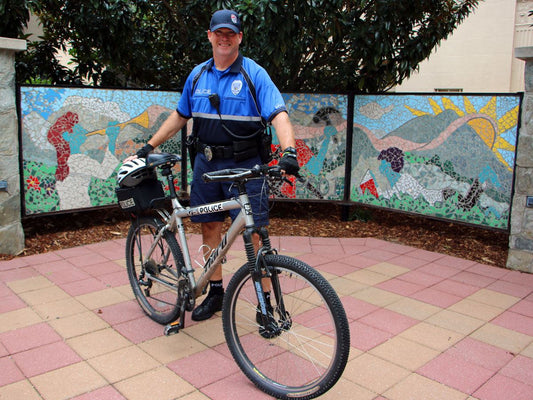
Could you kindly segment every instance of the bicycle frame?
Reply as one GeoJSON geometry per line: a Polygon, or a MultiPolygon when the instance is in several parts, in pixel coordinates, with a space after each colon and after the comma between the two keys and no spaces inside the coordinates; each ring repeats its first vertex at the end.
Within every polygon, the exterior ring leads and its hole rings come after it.
{"type": "MultiPolygon", "coordinates": [[[[247,193],[243,193],[238,196],[240,197],[192,207],[183,207],[176,196],[171,198],[173,212],[170,214],[165,210],[157,210],[166,223],[165,227],[159,231],[156,238],[159,239],[166,230],[177,232],[178,238],[184,259],[187,276],[193,292],[196,298],[200,296],[204,291],[210,278],[213,274],[217,266],[221,264],[228,251],[237,238],[245,228],[254,229],[255,226],[251,207],[247,193]],[[232,223],[217,247],[213,249],[202,267],[203,271],[200,277],[196,280],[187,241],[183,219],[198,215],[209,214],[241,208],[241,210],[238,215],[232,223]]],[[[146,255],[149,257],[153,251],[157,240],[156,240],[146,255]]]]}

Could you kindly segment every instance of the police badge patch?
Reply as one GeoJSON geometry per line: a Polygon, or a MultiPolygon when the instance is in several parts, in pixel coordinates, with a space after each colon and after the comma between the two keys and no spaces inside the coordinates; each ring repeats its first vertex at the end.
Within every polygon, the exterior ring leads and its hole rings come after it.
{"type": "Polygon", "coordinates": [[[243,83],[241,80],[234,80],[231,85],[231,90],[233,94],[234,95],[238,95],[242,89],[243,83]]]}

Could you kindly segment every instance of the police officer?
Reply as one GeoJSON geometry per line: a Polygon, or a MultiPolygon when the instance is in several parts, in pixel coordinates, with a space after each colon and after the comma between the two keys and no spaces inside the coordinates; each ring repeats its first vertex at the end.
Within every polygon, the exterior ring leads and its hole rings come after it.
{"type": "MultiPolygon", "coordinates": [[[[240,19],[237,13],[231,10],[219,10],[212,15],[207,37],[212,46],[213,57],[193,69],[187,79],[176,110],[171,114],[145,146],[137,152],[137,157],[144,157],[155,148],[170,138],[183,128],[189,119],[193,118],[193,135],[197,152],[194,162],[190,202],[191,206],[225,199],[236,195],[228,183],[205,183],[201,178],[203,173],[226,168],[251,167],[261,163],[259,137],[266,123],[273,125],[283,153],[278,165],[288,174],[296,174],[299,168],[296,156],[294,131],[281,94],[264,69],[252,60],[242,56],[239,49],[243,36],[240,19]]],[[[218,267],[212,277],[207,298],[193,311],[192,319],[198,321],[208,319],[216,312],[221,310],[224,291],[222,280],[222,268],[218,267]]],[[[221,238],[224,213],[193,216],[192,221],[202,223],[201,229],[206,255],[217,246],[221,238]]],[[[247,183],[256,226],[268,226],[268,195],[262,180],[254,180],[247,183]]],[[[234,219],[239,211],[233,209],[230,215],[234,219]]],[[[258,247],[258,236],[253,240],[258,247]]]]}

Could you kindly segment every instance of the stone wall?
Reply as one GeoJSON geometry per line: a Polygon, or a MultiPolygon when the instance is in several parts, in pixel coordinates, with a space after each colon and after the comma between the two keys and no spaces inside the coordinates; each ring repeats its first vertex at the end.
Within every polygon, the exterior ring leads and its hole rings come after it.
{"type": "Polygon", "coordinates": [[[515,178],[515,190],[512,203],[511,228],[509,243],[509,253],[507,263],[507,268],[533,273],[533,207],[527,207],[527,200],[529,196],[533,202],[533,47],[523,47],[515,49],[515,56],[526,62],[525,71],[525,91],[522,106],[521,126],[519,132],[519,137],[517,148],[515,178]]]}
{"type": "Polygon", "coordinates": [[[21,205],[19,163],[19,151],[18,130],[15,89],[15,71],[14,64],[15,52],[26,50],[26,41],[6,38],[0,38],[0,253],[9,254],[18,254],[24,249],[24,234],[21,222],[21,205]]]}

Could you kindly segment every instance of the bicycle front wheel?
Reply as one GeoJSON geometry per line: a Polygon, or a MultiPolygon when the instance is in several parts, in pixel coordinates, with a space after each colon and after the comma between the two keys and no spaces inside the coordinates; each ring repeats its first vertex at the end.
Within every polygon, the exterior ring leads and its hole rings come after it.
{"type": "Polygon", "coordinates": [[[182,253],[174,235],[167,231],[158,238],[159,230],[166,224],[157,216],[147,217],[142,216],[134,220],[129,230],[126,241],[126,262],[129,280],[134,294],[143,311],[153,320],[161,324],[167,324],[177,319],[180,312],[178,301],[178,280],[184,263],[182,253]],[[148,257],[148,251],[153,248],[152,252],[148,257]]]}
{"type": "Polygon", "coordinates": [[[222,314],[225,338],[232,355],[245,375],[264,392],[277,398],[286,399],[311,399],[324,393],[332,387],[340,377],[347,363],[350,345],[350,336],[348,323],[344,309],[337,295],[329,283],[317,272],[305,263],[291,257],[276,255],[266,255],[265,260],[272,273],[272,277],[263,279],[263,288],[267,290],[271,288],[271,306],[268,313],[278,327],[267,335],[263,326],[254,283],[247,266],[241,267],[234,275],[227,287],[222,314]]]}

